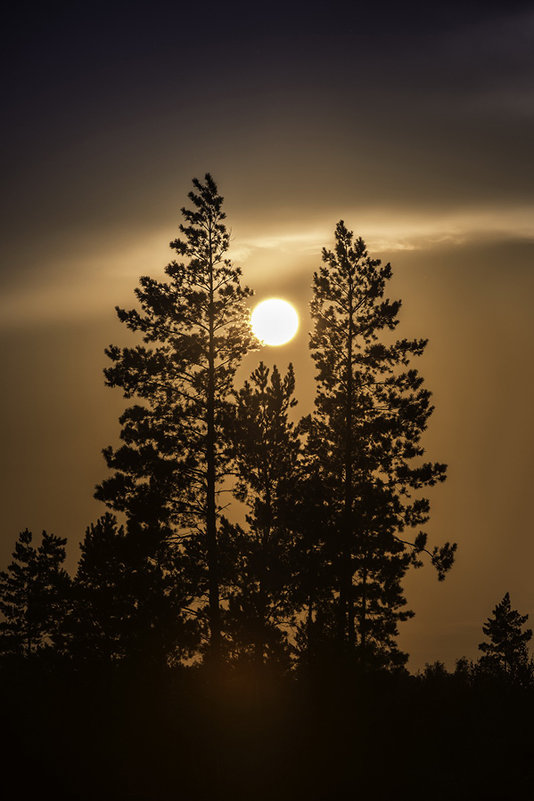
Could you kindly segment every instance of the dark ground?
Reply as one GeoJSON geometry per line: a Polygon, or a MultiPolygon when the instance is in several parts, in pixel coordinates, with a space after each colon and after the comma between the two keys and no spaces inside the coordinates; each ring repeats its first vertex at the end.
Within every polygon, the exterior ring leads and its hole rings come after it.
{"type": "Polygon", "coordinates": [[[51,797],[55,799],[157,801],[176,799],[259,799],[328,801],[332,799],[472,799],[476,800],[531,798],[534,776],[533,691],[490,684],[471,686],[452,676],[428,679],[404,676],[285,678],[236,669],[216,678],[202,670],[178,670],[158,675],[140,670],[74,674],[65,669],[40,670],[27,666],[3,668],[1,689],[5,739],[2,774],[3,798],[32,799],[51,797]]]}

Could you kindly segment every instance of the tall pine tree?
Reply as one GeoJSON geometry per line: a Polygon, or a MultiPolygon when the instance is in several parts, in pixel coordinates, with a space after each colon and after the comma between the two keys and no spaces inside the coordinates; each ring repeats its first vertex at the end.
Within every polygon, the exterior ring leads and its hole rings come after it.
{"type": "Polygon", "coordinates": [[[229,235],[224,222],[223,199],[209,173],[203,182],[193,179],[194,191],[189,192],[190,208],[182,208],[184,222],[180,226],[181,237],[170,243],[182,261],[172,261],[165,269],[167,282],[143,276],[136,294],[142,310],[116,309],[119,317],[132,331],[142,334],[145,345],[129,348],[109,347],[107,353],[114,364],[105,371],[108,385],[120,387],[126,398],[136,397],[140,402],[127,409],[121,417],[123,446],[104,450],[107,463],[114,474],[97,488],[97,497],[154,533],[155,551],[163,539],[174,538],[177,544],[193,555],[190,565],[200,562],[200,570],[194,579],[200,604],[207,595],[207,618],[209,622],[211,652],[216,659],[221,651],[221,622],[218,532],[218,495],[228,469],[225,429],[234,373],[253,341],[245,302],[251,291],[240,284],[241,271],[228,260],[229,235]]]}
{"type": "MultiPolygon", "coordinates": [[[[404,540],[404,530],[425,525],[429,516],[429,502],[415,492],[445,479],[445,465],[422,461],[421,437],[432,410],[429,391],[422,386],[423,380],[410,363],[412,357],[423,354],[426,340],[395,339],[391,334],[397,326],[401,303],[383,297],[392,268],[369,256],[362,238],[355,238],[342,221],[336,226],[334,250],[323,249],[323,264],[314,275],[311,309],[314,327],[309,344],[317,372],[315,412],[301,424],[307,436],[306,458],[309,472],[319,477],[328,498],[329,515],[322,540],[324,563],[333,569],[323,572],[330,584],[330,611],[322,605],[321,616],[342,649],[357,652],[363,663],[399,664],[404,660],[395,643],[398,622],[412,615],[405,607],[401,581],[411,563],[420,564],[419,555],[426,547],[426,533],[418,532],[411,548],[404,540]]],[[[430,554],[441,579],[452,563],[456,545],[446,544],[442,549],[434,548],[430,554]]]]}

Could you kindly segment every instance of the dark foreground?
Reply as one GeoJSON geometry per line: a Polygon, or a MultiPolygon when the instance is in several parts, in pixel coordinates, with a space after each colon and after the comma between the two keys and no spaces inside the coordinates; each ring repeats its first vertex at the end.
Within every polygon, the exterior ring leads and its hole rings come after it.
{"type": "Polygon", "coordinates": [[[424,679],[406,676],[343,677],[283,678],[251,671],[229,671],[223,676],[192,669],[155,674],[145,670],[76,674],[60,668],[44,670],[21,665],[2,669],[1,699],[5,745],[2,752],[2,798],[158,801],[177,799],[232,799],[292,799],[428,799],[432,800],[534,798],[534,692],[488,682],[473,686],[452,676],[424,679]]]}

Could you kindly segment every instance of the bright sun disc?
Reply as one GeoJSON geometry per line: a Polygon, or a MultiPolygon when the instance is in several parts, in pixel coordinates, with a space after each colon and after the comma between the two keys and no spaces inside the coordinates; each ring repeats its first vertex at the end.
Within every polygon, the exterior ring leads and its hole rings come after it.
{"type": "Polygon", "coordinates": [[[262,343],[272,346],[283,345],[292,339],[297,332],[299,323],[297,312],[291,304],[284,300],[276,298],[270,298],[258,304],[254,309],[251,316],[251,323],[254,334],[262,343]]]}

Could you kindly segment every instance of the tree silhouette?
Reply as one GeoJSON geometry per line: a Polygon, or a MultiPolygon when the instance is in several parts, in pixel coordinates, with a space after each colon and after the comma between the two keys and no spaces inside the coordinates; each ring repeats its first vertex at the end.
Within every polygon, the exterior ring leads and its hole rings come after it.
{"type": "Polygon", "coordinates": [[[163,540],[171,538],[189,554],[189,565],[204,567],[196,576],[198,602],[207,596],[211,651],[215,659],[220,652],[221,636],[219,553],[217,537],[218,498],[228,467],[225,429],[233,377],[241,359],[254,342],[245,305],[250,290],[240,284],[241,271],[228,260],[229,235],[224,224],[223,199],[209,173],[203,183],[194,178],[189,198],[193,207],[182,209],[181,237],[173,241],[170,246],[188,262],[173,261],[165,268],[167,283],[143,276],[136,292],[142,311],[117,309],[118,316],[132,331],[141,333],[147,346],[129,348],[109,347],[107,353],[114,364],[105,371],[108,385],[121,387],[126,398],[137,397],[142,402],[127,409],[121,417],[123,446],[117,449],[108,448],[104,451],[107,464],[114,474],[97,488],[96,495],[113,509],[126,512],[139,526],[153,529],[154,552],[163,540]]]}
{"type": "MultiPolygon", "coordinates": [[[[409,360],[423,353],[426,340],[395,340],[390,333],[396,329],[401,302],[384,298],[385,287],[392,274],[390,265],[369,257],[363,239],[354,237],[341,220],[336,227],[334,251],[323,249],[323,264],[314,276],[311,309],[314,327],[309,344],[317,372],[316,412],[302,422],[307,439],[306,455],[309,473],[317,472],[329,498],[329,520],[322,537],[324,564],[332,564],[333,571],[324,571],[329,581],[334,574],[336,583],[330,587],[331,612],[321,614],[330,630],[335,624],[337,641],[350,650],[357,645],[361,661],[369,661],[373,654],[388,663],[404,661],[395,644],[398,622],[413,614],[406,609],[401,582],[410,564],[421,564],[419,556],[426,548],[426,534],[420,531],[411,546],[401,537],[403,530],[427,523],[430,503],[413,492],[445,479],[445,465],[420,461],[424,452],[420,440],[432,410],[429,391],[422,387],[422,379],[409,360]]],[[[435,548],[430,554],[441,579],[452,563],[456,546],[447,544],[441,549],[435,548]]]]}
{"type": "Polygon", "coordinates": [[[57,793],[90,799],[104,794],[114,798],[249,798],[281,798],[351,798],[356,783],[362,796],[405,798],[434,786],[437,754],[443,754],[437,798],[451,798],[460,786],[466,797],[520,797],[523,783],[532,784],[529,756],[534,667],[526,648],[533,634],[506,594],[484,625],[478,664],[460,658],[453,673],[439,659],[410,677],[396,642],[398,624],[409,617],[402,587],[407,570],[429,555],[441,581],[453,562],[456,545],[428,548],[422,527],[429,519],[429,503],[420,492],[445,478],[445,465],[425,461],[421,439],[432,410],[429,393],[410,360],[424,351],[426,341],[395,339],[400,303],[384,297],[392,268],[368,257],[364,242],[338,223],[334,251],[324,250],[324,264],[314,277],[312,355],[318,371],[315,412],[294,425],[295,379],[292,364],[285,374],[261,362],[238,391],[233,387],[235,370],[252,341],[239,274],[224,257],[228,243],[219,195],[209,174],[190,196],[193,206],[173,247],[190,261],[167,266],[167,283],[143,277],[137,293],[142,311],[118,311],[120,319],[146,342],[134,348],[108,348],[107,382],[138,401],[122,414],[121,447],[104,451],[113,474],[97,488],[97,495],[121,516],[107,512],[87,528],[74,580],[63,569],[66,541],[44,532],[39,545],[28,530],[20,534],[10,566],[0,573],[0,703],[10,735],[5,754],[18,798],[57,793]],[[240,526],[225,514],[221,492],[231,495],[246,521],[240,526]],[[403,722],[410,753],[401,748],[391,712],[403,722]],[[496,752],[498,772],[485,770],[488,753],[496,752]],[[198,664],[200,655],[213,658],[207,670],[198,664]]]}
{"type": "Polygon", "coordinates": [[[293,572],[292,561],[293,554],[290,521],[295,500],[297,468],[300,447],[299,438],[294,425],[289,418],[290,410],[297,404],[294,395],[295,382],[292,364],[283,378],[275,365],[271,370],[262,361],[235,397],[233,456],[237,474],[235,489],[236,496],[247,504],[249,511],[246,517],[248,532],[240,530],[234,544],[233,579],[230,584],[228,619],[237,644],[242,648],[251,650],[257,662],[262,663],[266,657],[282,659],[287,650],[287,629],[292,617],[291,585],[293,572]]]}
{"type": "Polygon", "coordinates": [[[191,655],[193,646],[197,644],[198,634],[194,621],[183,610],[191,600],[180,593],[184,586],[179,566],[175,566],[171,547],[164,541],[156,555],[146,529],[125,530],[111,513],[107,513],[88,527],[81,548],[81,556],[72,590],[72,610],[69,625],[70,652],[73,659],[111,664],[126,660],[161,666],[191,655]]]}
{"type": "Polygon", "coordinates": [[[484,654],[479,661],[479,666],[482,671],[504,676],[514,682],[525,680],[529,671],[529,664],[527,643],[532,639],[532,629],[522,630],[529,615],[521,615],[518,611],[511,608],[510,596],[508,591],[495,607],[492,614],[483,625],[483,633],[488,639],[477,646],[484,654]]]}
{"type": "Polygon", "coordinates": [[[63,566],[66,554],[65,550],[66,540],[43,531],[40,546],[33,545],[33,534],[27,529],[20,533],[12,555],[13,559],[6,571],[0,572],[0,611],[5,618],[0,623],[0,652],[8,655],[30,657],[58,644],[66,612],[70,579],[63,566]]]}

